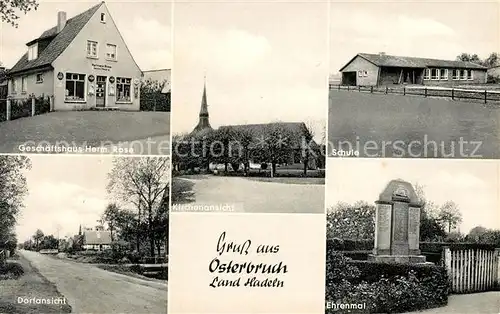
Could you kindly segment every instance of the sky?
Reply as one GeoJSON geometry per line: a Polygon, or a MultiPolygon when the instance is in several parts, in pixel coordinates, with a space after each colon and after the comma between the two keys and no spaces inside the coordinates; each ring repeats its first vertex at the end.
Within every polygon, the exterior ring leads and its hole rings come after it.
{"type": "MultiPolygon", "coordinates": [[[[111,0],[107,0],[106,4],[114,21],[123,37],[136,62],[142,70],[163,69],[172,67],[172,56],[171,41],[172,29],[171,25],[172,15],[171,3],[164,1],[142,1],[138,2],[111,0]]],[[[58,1],[40,0],[38,9],[21,15],[18,21],[19,25],[17,29],[2,23],[0,31],[0,61],[8,68],[12,67],[26,51],[26,43],[40,36],[44,30],[49,29],[57,24],[57,11],[66,11],[68,19],[79,14],[100,2],[101,1],[84,1],[80,0],[64,1],[58,1]]]]}
{"type": "Polygon", "coordinates": [[[174,68],[172,74],[172,133],[177,134],[192,131],[198,121],[205,74],[206,79],[208,106],[211,126],[216,128],[222,125],[261,123],[280,121],[295,122],[305,122],[312,126],[318,138],[326,123],[328,83],[328,1],[314,2],[287,2],[281,1],[267,2],[261,1],[199,2],[175,2],[174,14],[173,51],[174,68]]]}
{"type": "Polygon", "coordinates": [[[328,209],[340,202],[352,204],[358,201],[365,201],[372,205],[388,183],[393,179],[402,179],[411,183],[423,186],[426,198],[437,205],[441,205],[450,200],[455,202],[462,214],[463,220],[459,228],[460,232],[467,233],[475,226],[480,226],[500,230],[500,161],[495,160],[449,159],[358,159],[349,158],[343,159],[329,158],[327,162],[326,193],[326,202],[328,209]]]}
{"type": "Polygon", "coordinates": [[[30,238],[39,227],[46,234],[57,236],[57,226],[61,227],[59,234],[61,238],[68,235],[72,236],[78,234],[79,226],[95,227],[106,207],[109,199],[106,190],[108,181],[107,176],[112,167],[112,156],[103,156],[89,155],[83,156],[64,154],[59,155],[30,155],[32,166],[31,170],[26,170],[25,175],[29,192],[24,201],[25,206],[18,220],[18,225],[16,229],[19,241],[24,241],[30,238]]]}
{"type": "Polygon", "coordinates": [[[486,58],[491,52],[500,52],[500,1],[429,1],[390,1],[338,2],[333,0],[330,7],[330,73],[338,74],[339,69],[352,59],[357,53],[375,53],[384,52],[389,55],[411,56],[454,60],[458,55],[464,52],[475,54],[482,58],[486,58]]]}

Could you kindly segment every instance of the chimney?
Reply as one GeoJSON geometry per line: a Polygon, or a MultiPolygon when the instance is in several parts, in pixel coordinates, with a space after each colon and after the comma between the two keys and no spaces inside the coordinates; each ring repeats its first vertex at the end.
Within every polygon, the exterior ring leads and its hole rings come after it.
{"type": "Polygon", "coordinates": [[[66,12],[61,11],[59,12],[58,13],[57,29],[57,33],[61,32],[65,26],[67,21],[66,12]]]}

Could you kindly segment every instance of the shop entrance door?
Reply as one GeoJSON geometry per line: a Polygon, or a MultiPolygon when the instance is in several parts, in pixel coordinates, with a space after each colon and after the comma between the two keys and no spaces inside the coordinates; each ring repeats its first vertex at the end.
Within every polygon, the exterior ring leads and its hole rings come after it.
{"type": "Polygon", "coordinates": [[[96,107],[105,107],[106,99],[106,76],[97,76],[96,83],[96,107]]]}

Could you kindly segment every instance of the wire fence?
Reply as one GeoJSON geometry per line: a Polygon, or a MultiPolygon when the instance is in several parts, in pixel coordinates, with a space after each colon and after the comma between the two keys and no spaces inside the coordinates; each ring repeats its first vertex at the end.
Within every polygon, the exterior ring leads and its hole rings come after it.
{"type": "Polygon", "coordinates": [[[387,86],[383,87],[375,86],[353,86],[337,84],[330,84],[330,90],[342,90],[353,91],[377,94],[388,94],[411,95],[425,97],[433,97],[448,98],[454,100],[472,100],[486,103],[493,102],[500,102],[500,91],[483,89],[449,88],[425,86],[399,86],[391,87],[387,86]]]}

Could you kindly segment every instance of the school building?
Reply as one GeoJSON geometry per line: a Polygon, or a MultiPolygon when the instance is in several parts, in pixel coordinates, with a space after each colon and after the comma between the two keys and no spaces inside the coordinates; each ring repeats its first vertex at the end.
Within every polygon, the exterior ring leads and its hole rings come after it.
{"type": "Polygon", "coordinates": [[[142,78],[142,72],[132,56],[124,40],[112,18],[105,3],[101,2],[81,14],[68,19],[65,12],[57,12],[57,25],[43,32],[41,36],[27,43],[26,52],[8,73],[8,93],[10,97],[19,99],[35,96],[53,96],[53,110],[74,110],[95,108],[100,109],[111,108],[123,110],[140,110],[140,85],[142,78]]]}

